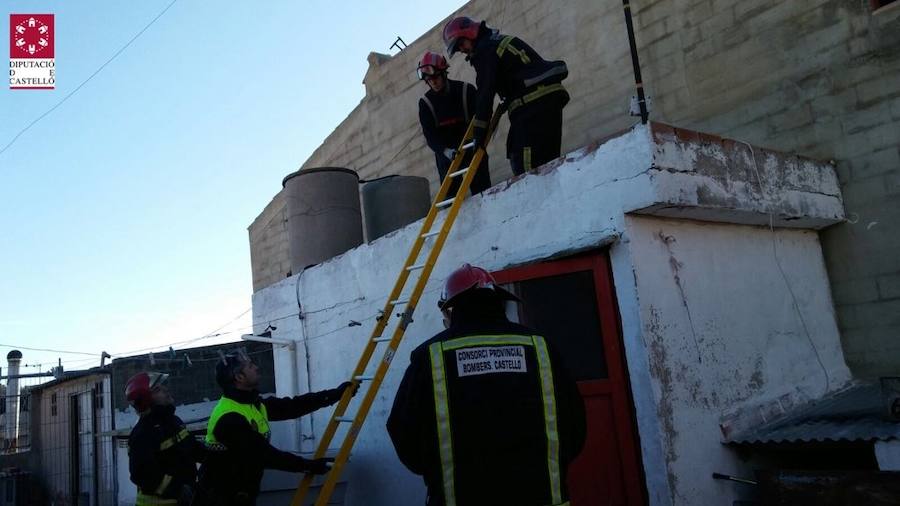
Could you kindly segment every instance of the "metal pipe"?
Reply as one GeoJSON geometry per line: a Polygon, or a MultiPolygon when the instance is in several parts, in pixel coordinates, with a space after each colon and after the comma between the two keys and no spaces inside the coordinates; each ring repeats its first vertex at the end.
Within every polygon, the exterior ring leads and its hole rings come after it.
{"type": "Polygon", "coordinates": [[[639,59],[634,32],[632,18],[630,0],[623,0],[625,18],[634,73],[636,86],[638,103],[640,110],[641,123],[645,125],[648,121],[648,113],[642,80],[639,59]]]}
{"type": "Polygon", "coordinates": [[[266,343],[274,345],[279,345],[286,346],[290,348],[294,348],[296,343],[292,340],[278,339],[260,336],[252,334],[245,334],[241,336],[241,340],[259,342],[266,343]]]}
{"type": "Polygon", "coordinates": [[[731,481],[751,485],[757,485],[758,483],[752,480],[741,478],[714,472],[712,475],[712,479],[731,481]]]}

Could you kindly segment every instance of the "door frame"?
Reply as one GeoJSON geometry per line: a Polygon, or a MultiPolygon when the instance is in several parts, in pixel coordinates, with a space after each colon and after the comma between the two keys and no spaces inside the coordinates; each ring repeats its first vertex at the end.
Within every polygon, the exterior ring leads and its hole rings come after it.
{"type": "Polygon", "coordinates": [[[604,351],[607,364],[607,379],[601,380],[585,381],[592,384],[579,384],[579,391],[584,395],[608,394],[614,409],[615,427],[626,495],[629,504],[648,504],[647,492],[640,450],[639,437],[625,354],[620,320],[608,251],[604,249],[559,259],[552,259],[492,272],[498,284],[503,284],[577,272],[592,271],[604,351]],[[601,381],[607,384],[596,384],[601,381]]]}

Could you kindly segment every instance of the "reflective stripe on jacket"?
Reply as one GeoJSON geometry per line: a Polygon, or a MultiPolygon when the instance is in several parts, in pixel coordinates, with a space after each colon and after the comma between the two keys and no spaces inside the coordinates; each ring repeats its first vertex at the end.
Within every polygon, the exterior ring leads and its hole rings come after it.
{"type": "Polygon", "coordinates": [[[466,402],[465,397],[453,391],[472,387],[472,382],[478,376],[493,374],[520,375],[535,377],[539,380],[539,389],[527,379],[520,384],[525,390],[517,393],[524,402],[539,397],[543,414],[546,478],[549,489],[550,504],[562,504],[559,455],[559,436],[557,428],[555,392],[553,382],[553,374],[546,342],[542,336],[501,335],[497,336],[469,336],[431,344],[429,350],[434,393],[437,430],[443,479],[444,497],[447,506],[456,506],[455,480],[457,472],[453,449],[451,409],[458,406],[451,406],[450,396],[461,398],[458,402],[466,402]],[[529,363],[533,364],[536,369],[529,371],[529,363]],[[532,354],[536,359],[528,360],[532,354]]]}
{"type": "Polygon", "coordinates": [[[457,318],[459,308],[454,308],[454,319],[448,329],[417,347],[410,356],[410,363],[399,386],[387,424],[387,429],[401,462],[414,473],[422,475],[428,487],[428,506],[462,505],[469,506],[544,506],[564,504],[569,498],[565,485],[569,464],[581,450],[585,435],[583,403],[574,381],[569,378],[550,340],[525,327],[505,320],[502,316],[457,318]]]}

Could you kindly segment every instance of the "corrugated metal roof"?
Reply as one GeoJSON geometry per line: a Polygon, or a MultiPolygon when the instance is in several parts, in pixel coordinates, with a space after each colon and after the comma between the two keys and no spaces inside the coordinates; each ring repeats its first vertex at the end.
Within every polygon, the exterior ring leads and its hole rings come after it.
{"type": "Polygon", "coordinates": [[[878,383],[860,383],[829,395],[820,400],[798,409],[781,418],[727,438],[725,443],[738,444],[841,441],[864,441],[900,439],[900,421],[888,418],[881,387],[878,383]]]}

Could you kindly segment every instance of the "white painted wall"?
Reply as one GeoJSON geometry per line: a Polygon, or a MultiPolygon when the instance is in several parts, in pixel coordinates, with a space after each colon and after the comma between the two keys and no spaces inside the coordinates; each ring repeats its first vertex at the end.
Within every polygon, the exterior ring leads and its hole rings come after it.
{"type": "Polygon", "coordinates": [[[752,469],[739,461],[732,450],[722,445],[719,423],[724,413],[743,405],[756,405],[781,397],[809,400],[844,385],[851,378],[843,358],[821,247],[816,232],[756,227],[639,217],[626,218],[630,262],[639,297],[642,343],[647,352],[657,408],[651,414],[663,430],[663,448],[674,504],[715,504],[747,489],[731,483],[711,480],[712,472],[752,476],[752,469]]]}
{"type": "MultiPolygon", "coordinates": [[[[732,158],[717,155],[716,146],[680,144],[641,126],[598,147],[571,153],[564,161],[546,166],[541,172],[503,184],[465,203],[395,360],[360,435],[346,471],[348,505],[422,505],[425,486],[399,463],[383,426],[411,349],[443,328],[435,306],[443,278],[465,261],[493,270],[533,262],[569,252],[612,245],[610,251],[649,494],[651,504],[683,504],[690,493],[717,499],[706,504],[722,504],[724,491],[711,480],[682,479],[699,456],[687,447],[712,448],[719,471],[728,472],[740,467],[737,457],[719,445],[718,411],[760,395],[781,395],[787,382],[799,381],[805,389],[820,387],[808,348],[800,338],[794,312],[784,308],[783,287],[772,270],[769,234],[759,228],[731,225],[703,225],[627,217],[626,213],[672,214],[711,221],[765,223],[767,211],[777,215],[776,223],[824,226],[843,216],[833,170],[821,163],[798,164],[790,169],[803,177],[773,178],[763,198],[746,167],[732,171],[732,158]],[[650,365],[660,363],[659,352],[683,365],[697,351],[684,343],[683,310],[673,288],[669,260],[654,233],[660,227],[677,241],[677,254],[685,255],[682,285],[689,301],[698,306],[695,324],[710,325],[699,329],[711,369],[675,369],[672,396],[650,365]],[[726,381],[715,403],[705,407],[693,394],[709,403],[715,388],[704,381],[726,381]],[[722,340],[735,335],[744,342],[730,354],[723,351],[722,340]],[[755,380],[758,368],[761,380],[756,391],[740,385],[755,380]],[[650,329],[664,330],[662,340],[648,340],[650,329]],[[703,253],[712,251],[724,254],[711,264],[703,253]],[[780,363],[793,364],[794,372],[778,373],[780,363]],[[659,417],[661,408],[672,412],[669,418],[659,417]],[[738,377],[719,378],[728,369],[738,377]],[[784,353],[779,363],[771,357],[784,353]],[[692,240],[703,248],[691,249],[692,240]]],[[[278,326],[272,337],[299,341],[295,350],[275,349],[276,388],[280,396],[330,388],[348,379],[418,228],[418,222],[257,292],[253,300],[254,321],[262,331],[270,322],[278,326]]],[[[779,232],[779,252],[794,284],[808,328],[828,357],[835,386],[845,375],[841,353],[818,243],[813,232],[779,232]]],[[[311,453],[332,411],[325,408],[274,439],[278,446],[311,453]]],[[[777,173],[779,161],[764,154],[762,171],[777,173]]]]}

